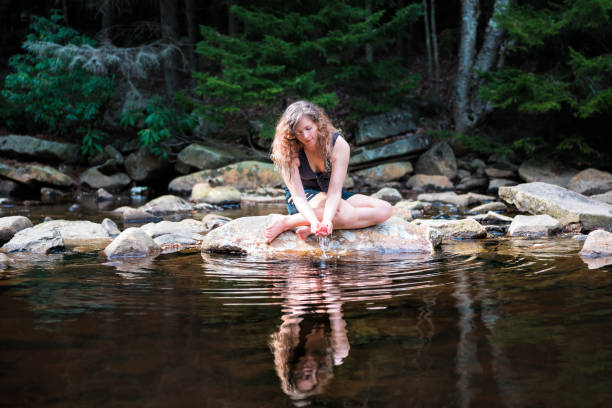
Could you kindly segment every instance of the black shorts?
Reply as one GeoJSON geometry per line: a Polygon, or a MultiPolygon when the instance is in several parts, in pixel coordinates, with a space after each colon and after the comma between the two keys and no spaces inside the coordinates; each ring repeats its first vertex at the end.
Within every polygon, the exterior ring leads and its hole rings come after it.
{"type": "MultiPolygon", "coordinates": [[[[289,191],[287,187],[285,187],[285,201],[289,216],[295,214],[299,212],[295,205],[294,206],[293,200],[289,191]]],[[[306,199],[309,201],[315,196],[322,191],[321,190],[304,188],[304,190],[306,195],[306,199]]],[[[355,194],[344,190],[342,190],[341,199],[346,200],[355,194]]]]}

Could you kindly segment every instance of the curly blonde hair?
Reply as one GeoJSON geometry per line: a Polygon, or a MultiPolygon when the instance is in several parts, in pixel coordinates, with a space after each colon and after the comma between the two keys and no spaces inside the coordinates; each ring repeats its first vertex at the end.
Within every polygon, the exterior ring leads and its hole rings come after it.
{"type": "Polygon", "coordinates": [[[272,146],[271,158],[274,163],[276,169],[284,176],[289,177],[291,167],[298,158],[299,153],[303,148],[302,144],[296,139],[295,127],[303,116],[307,116],[317,125],[317,145],[325,163],[326,171],[330,170],[331,165],[330,162],[332,147],[331,141],[333,134],[338,131],[321,108],[307,101],[297,101],[288,106],[281,117],[276,126],[275,134],[272,146]]]}

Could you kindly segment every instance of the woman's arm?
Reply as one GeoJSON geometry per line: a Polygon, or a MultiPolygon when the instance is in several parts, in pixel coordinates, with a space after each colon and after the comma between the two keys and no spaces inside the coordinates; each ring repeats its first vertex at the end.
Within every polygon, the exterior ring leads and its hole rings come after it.
{"type": "Polygon", "coordinates": [[[350,147],[343,137],[338,137],[334,146],[331,159],[331,173],[330,180],[322,223],[327,227],[327,234],[331,234],[333,227],[332,221],[338,209],[340,203],[343,184],[346,177],[350,155],[350,147]]]}
{"type": "Polygon", "coordinates": [[[311,230],[314,232],[313,228],[319,228],[320,221],[316,216],[306,197],[301,179],[300,177],[298,164],[291,166],[290,177],[283,176],[285,184],[288,188],[294,203],[300,214],[302,214],[311,225],[311,230]]]}

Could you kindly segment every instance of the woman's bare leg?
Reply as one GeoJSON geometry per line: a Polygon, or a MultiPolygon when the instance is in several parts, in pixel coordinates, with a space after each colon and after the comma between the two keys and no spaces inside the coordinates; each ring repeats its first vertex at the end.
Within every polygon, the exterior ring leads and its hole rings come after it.
{"type": "MultiPolygon", "coordinates": [[[[310,222],[300,213],[289,215],[280,215],[276,214],[272,216],[272,219],[265,229],[264,236],[267,244],[272,241],[281,233],[287,230],[298,227],[296,232],[303,241],[310,233],[310,222]]],[[[309,201],[309,203],[313,209],[317,218],[322,219],[323,210],[321,206],[321,202],[324,206],[326,196],[325,193],[319,193],[309,201]]]]}

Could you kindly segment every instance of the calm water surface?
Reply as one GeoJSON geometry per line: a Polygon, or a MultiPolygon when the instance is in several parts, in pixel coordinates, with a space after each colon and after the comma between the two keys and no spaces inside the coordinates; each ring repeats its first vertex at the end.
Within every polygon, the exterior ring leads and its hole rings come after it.
{"type": "MultiPolygon", "coordinates": [[[[149,261],[110,262],[98,254],[15,255],[16,264],[0,273],[0,406],[290,407],[295,406],[360,407],[494,407],[544,407],[609,406],[612,393],[612,266],[590,270],[577,254],[582,243],[568,238],[524,240],[502,238],[449,243],[433,256],[368,255],[319,258],[261,258],[194,254],[162,257],[149,261]]],[[[86,218],[98,221],[109,214],[82,209],[80,214],[69,213],[61,206],[29,208],[33,221],[40,222],[44,213],[66,219],[86,218]]],[[[2,215],[26,211],[18,206],[2,209],[2,215]]]]}

